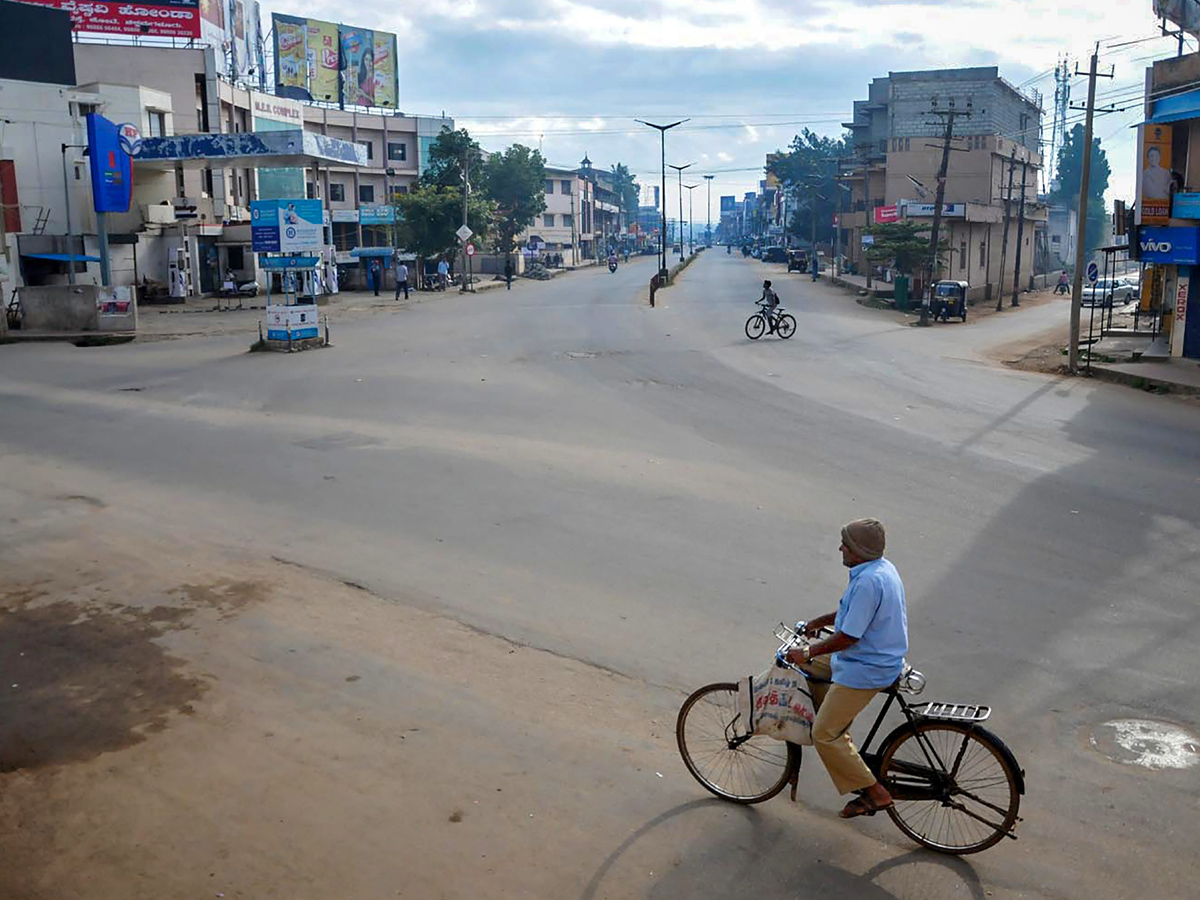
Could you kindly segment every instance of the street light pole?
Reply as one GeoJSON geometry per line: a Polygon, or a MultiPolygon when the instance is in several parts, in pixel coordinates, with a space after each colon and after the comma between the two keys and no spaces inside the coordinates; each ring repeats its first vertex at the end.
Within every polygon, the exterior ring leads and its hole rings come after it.
{"type": "Polygon", "coordinates": [[[666,219],[665,204],[666,200],[665,189],[665,132],[690,120],[686,118],[667,125],[661,125],[639,120],[634,121],[660,131],[661,145],[662,176],[660,205],[661,211],[660,251],[660,273],[666,272],[666,219]]]}
{"type": "Polygon", "coordinates": [[[707,183],[707,202],[706,247],[712,247],[711,213],[711,186],[714,175],[703,175],[707,183]]]}
{"type": "Polygon", "coordinates": [[[692,163],[681,166],[673,165],[672,163],[670,167],[676,170],[678,174],[679,190],[679,216],[680,248],[680,262],[684,260],[684,254],[682,234],[683,211],[682,196],[683,185],[682,180],[682,171],[691,167],[692,163]]]}
{"type": "Polygon", "coordinates": [[[689,215],[689,252],[694,254],[694,235],[693,212],[693,196],[692,192],[699,184],[682,186],[689,190],[689,205],[688,209],[689,215]]]}

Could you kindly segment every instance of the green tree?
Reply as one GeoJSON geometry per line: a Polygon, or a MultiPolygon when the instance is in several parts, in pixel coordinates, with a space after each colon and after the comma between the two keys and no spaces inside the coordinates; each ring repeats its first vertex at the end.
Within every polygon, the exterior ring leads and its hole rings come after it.
{"type": "Polygon", "coordinates": [[[453,130],[444,126],[430,146],[426,163],[420,179],[423,184],[445,187],[461,187],[463,180],[463,163],[469,160],[471,178],[478,182],[478,175],[483,172],[484,158],[483,151],[466,129],[453,130]]]}
{"type": "MultiPolygon", "coordinates": [[[[894,267],[899,271],[910,275],[923,273],[928,260],[930,247],[930,224],[908,221],[895,223],[877,224],[865,228],[863,233],[874,236],[874,242],[865,252],[867,259],[874,262],[889,262],[894,260],[894,267]]],[[[939,247],[939,266],[949,247],[948,241],[942,240],[939,247]]]]}
{"type": "MultiPolygon", "coordinates": [[[[399,196],[396,203],[399,219],[396,229],[399,244],[423,259],[453,254],[457,250],[458,241],[455,233],[462,223],[462,193],[458,187],[441,187],[431,184],[418,184],[409,193],[399,196]]],[[[475,233],[477,241],[485,240],[495,211],[494,205],[478,192],[474,192],[468,203],[468,225],[475,233]]]]}
{"type": "MultiPolygon", "coordinates": [[[[1111,169],[1099,138],[1093,136],[1088,192],[1088,211],[1084,234],[1084,248],[1089,252],[1102,245],[1107,231],[1107,214],[1104,197],[1109,184],[1111,169]]],[[[1057,187],[1049,197],[1053,203],[1066,206],[1078,212],[1082,176],[1085,127],[1077,123],[1066,136],[1058,154],[1057,165],[1057,187]]]]}
{"type": "Polygon", "coordinates": [[[502,153],[492,153],[485,162],[483,181],[487,195],[496,207],[496,249],[506,255],[514,251],[516,237],[545,210],[545,164],[540,152],[515,143],[502,153]]]}
{"type": "Polygon", "coordinates": [[[619,208],[624,220],[626,227],[636,221],[640,195],[640,189],[635,177],[624,164],[618,163],[612,166],[611,173],[614,193],[617,195],[619,208]]]}
{"type": "Polygon", "coordinates": [[[778,178],[787,194],[800,202],[786,227],[789,232],[807,242],[811,238],[814,210],[817,217],[817,242],[833,240],[833,215],[840,207],[840,189],[837,182],[838,159],[852,155],[848,135],[837,139],[819,135],[806,128],[801,134],[795,136],[788,150],[769,154],[765,168],[767,173],[778,178]]]}

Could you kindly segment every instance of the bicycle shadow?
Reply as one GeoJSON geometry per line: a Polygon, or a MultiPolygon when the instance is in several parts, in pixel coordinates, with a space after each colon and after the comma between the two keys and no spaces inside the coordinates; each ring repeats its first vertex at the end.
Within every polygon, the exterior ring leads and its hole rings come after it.
{"type": "Polygon", "coordinates": [[[644,896],[665,900],[719,898],[750,896],[764,900],[798,900],[815,897],[854,900],[985,900],[988,894],[973,866],[966,860],[916,849],[883,859],[863,872],[863,860],[889,852],[890,847],[860,833],[848,842],[839,822],[818,812],[808,818],[821,819],[819,832],[800,836],[794,820],[777,817],[753,807],[736,806],[714,798],[690,801],[662,812],[634,831],[601,862],[582,893],[581,900],[593,900],[628,892],[631,880],[650,876],[652,880],[644,896]],[[719,828],[711,827],[711,813],[721,812],[719,828]]]}

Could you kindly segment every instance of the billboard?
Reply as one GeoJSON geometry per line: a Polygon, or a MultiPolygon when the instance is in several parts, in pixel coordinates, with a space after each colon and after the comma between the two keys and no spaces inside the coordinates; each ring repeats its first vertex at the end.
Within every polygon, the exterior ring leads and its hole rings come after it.
{"type": "Polygon", "coordinates": [[[880,224],[894,223],[899,221],[899,211],[898,206],[895,205],[874,207],[874,224],[880,224]]]}
{"type": "Polygon", "coordinates": [[[150,3],[82,2],[75,0],[26,0],[31,3],[68,11],[74,31],[107,34],[197,38],[201,36],[199,0],[159,0],[150,3]]]}
{"type": "Polygon", "coordinates": [[[398,81],[397,40],[394,34],[309,19],[272,14],[276,67],[276,94],[294,99],[338,102],[343,105],[395,108],[398,104],[398,81]]]}
{"type": "Polygon", "coordinates": [[[324,208],[320,200],[295,199],[251,201],[251,228],[252,248],[254,252],[297,252],[323,247],[324,208]]]}
{"type": "Polygon", "coordinates": [[[722,214],[728,214],[733,212],[736,207],[736,196],[720,196],[720,210],[722,214]]]}
{"type": "Polygon", "coordinates": [[[1172,129],[1171,125],[1146,124],[1138,126],[1139,148],[1139,160],[1137,186],[1139,224],[1149,224],[1166,225],[1169,219],[1172,187],[1171,158],[1172,129]]]}

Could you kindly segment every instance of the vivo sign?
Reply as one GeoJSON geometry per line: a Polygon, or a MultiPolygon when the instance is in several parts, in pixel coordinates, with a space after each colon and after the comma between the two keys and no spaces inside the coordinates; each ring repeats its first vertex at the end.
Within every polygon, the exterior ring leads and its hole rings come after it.
{"type": "Polygon", "coordinates": [[[1193,227],[1147,227],[1140,228],[1137,238],[1140,257],[1143,261],[1182,265],[1194,265],[1200,262],[1200,229],[1193,227]]]}

